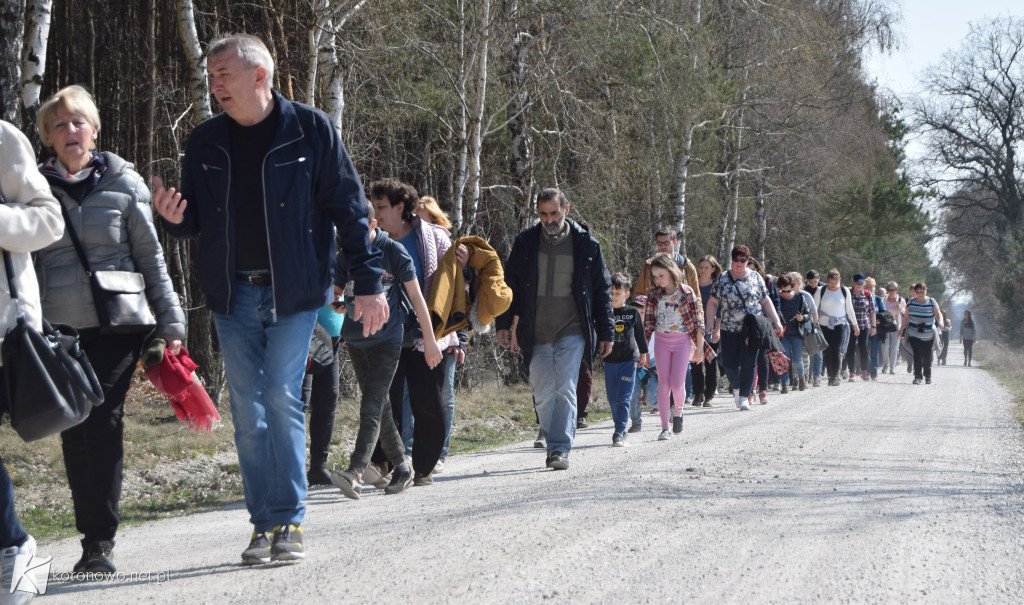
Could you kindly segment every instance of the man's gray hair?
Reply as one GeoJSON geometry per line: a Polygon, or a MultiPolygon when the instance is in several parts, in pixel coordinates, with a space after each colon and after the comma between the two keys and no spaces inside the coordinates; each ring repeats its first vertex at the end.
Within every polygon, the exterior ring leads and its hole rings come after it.
{"type": "Polygon", "coordinates": [[[237,33],[223,36],[212,41],[209,46],[207,56],[211,57],[230,50],[235,50],[239,58],[250,68],[261,66],[265,68],[267,73],[267,86],[270,87],[274,77],[274,61],[268,49],[262,40],[256,36],[244,33],[237,33]]]}
{"type": "Polygon", "coordinates": [[[568,204],[567,198],[561,190],[557,188],[546,188],[539,192],[537,200],[538,205],[539,203],[553,200],[557,200],[561,209],[565,209],[568,204]]]}

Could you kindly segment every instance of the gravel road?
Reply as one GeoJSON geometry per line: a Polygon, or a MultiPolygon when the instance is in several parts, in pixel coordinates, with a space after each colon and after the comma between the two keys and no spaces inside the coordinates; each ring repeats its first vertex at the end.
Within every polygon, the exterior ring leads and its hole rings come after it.
{"type": "MultiPolygon", "coordinates": [[[[904,368],[877,380],[771,396],[771,403],[741,413],[723,396],[712,409],[687,408],[683,435],[659,443],[657,417],[649,415],[627,448],[612,448],[610,421],[579,432],[568,472],[544,470],[544,453],[528,443],[452,458],[434,485],[393,497],[367,491],[359,501],[346,500],[334,488],[312,490],[304,528],[308,558],[302,563],[246,568],[237,565],[250,533],[244,508],[236,507],[121,530],[115,559],[124,578],[89,583],[62,578],[81,554],[77,540],[66,540],[39,548],[53,557],[51,581],[41,603],[437,603],[1024,603],[1024,439],[1010,417],[1010,396],[983,370],[953,365],[934,369],[935,385],[912,386],[904,368]]],[[[963,360],[955,343],[949,359],[963,360]]]]}

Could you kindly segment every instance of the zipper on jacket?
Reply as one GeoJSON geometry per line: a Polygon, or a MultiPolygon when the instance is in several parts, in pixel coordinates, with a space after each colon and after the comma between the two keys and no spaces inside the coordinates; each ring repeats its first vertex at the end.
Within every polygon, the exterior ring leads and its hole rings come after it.
{"type": "MultiPolygon", "coordinates": [[[[230,264],[231,248],[233,244],[230,238],[231,218],[230,192],[231,186],[231,160],[230,155],[224,147],[214,144],[213,146],[222,151],[226,158],[227,162],[227,172],[228,184],[225,193],[225,241],[227,242],[225,263],[226,277],[226,282],[228,285],[228,303],[227,307],[229,314],[233,306],[233,289],[234,275],[232,275],[230,264]]],[[[207,165],[204,163],[202,168],[206,169],[207,165]]]]}
{"type": "MultiPolygon", "coordinates": [[[[264,158],[261,167],[261,187],[263,195],[263,206],[265,222],[265,235],[267,240],[268,254],[272,281],[271,286],[272,290],[273,308],[271,309],[272,315],[272,320],[275,324],[277,320],[277,307],[276,298],[277,280],[273,280],[273,271],[274,267],[273,254],[269,233],[270,224],[267,209],[268,201],[266,191],[266,168],[267,162],[271,154],[302,139],[304,135],[301,135],[296,138],[271,149],[267,153],[264,158]]],[[[305,161],[304,157],[298,161],[305,161]]],[[[284,163],[277,166],[285,165],[284,163]]]]}

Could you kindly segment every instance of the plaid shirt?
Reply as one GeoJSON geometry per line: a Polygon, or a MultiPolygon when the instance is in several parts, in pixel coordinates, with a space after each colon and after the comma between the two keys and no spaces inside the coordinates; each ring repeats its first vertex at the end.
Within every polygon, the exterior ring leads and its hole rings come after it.
{"type": "MultiPolygon", "coordinates": [[[[683,285],[679,288],[683,294],[682,302],[678,308],[687,332],[694,343],[698,332],[704,333],[705,329],[703,311],[692,289],[688,285],[683,285]]],[[[671,295],[660,287],[654,287],[648,293],[643,315],[645,336],[649,343],[656,326],[657,306],[660,298],[671,295]]],[[[708,361],[713,360],[716,356],[713,348],[705,343],[704,350],[704,359],[708,361]]]]}
{"type": "Polygon", "coordinates": [[[871,296],[865,291],[859,296],[851,290],[851,300],[857,321],[858,327],[862,330],[869,330],[871,326],[870,316],[873,311],[873,301],[871,296]]]}

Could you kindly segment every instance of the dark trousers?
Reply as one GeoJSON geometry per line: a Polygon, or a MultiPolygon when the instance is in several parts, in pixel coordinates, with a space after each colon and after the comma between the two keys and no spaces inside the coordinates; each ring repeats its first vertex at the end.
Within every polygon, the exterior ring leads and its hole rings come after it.
{"type": "Polygon", "coordinates": [[[144,338],[141,334],[100,336],[98,328],[80,330],[81,344],[90,361],[103,389],[104,403],[94,408],[85,422],[61,433],[62,447],[66,472],[73,501],[77,528],[87,542],[114,539],[119,523],[119,502],[122,484],[124,450],[123,445],[123,428],[124,403],[139,358],[144,338]]]}
{"type": "Polygon", "coordinates": [[[914,354],[913,362],[915,379],[922,379],[922,373],[924,378],[931,378],[931,367],[933,359],[933,342],[931,339],[927,340],[922,340],[917,338],[909,337],[909,341],[914,354]]]}
{"type": "Polygon", "coordinates": [[[577,398],[577,419],[587,417],[589,403],[592,396],[593,380],[593,375],[591,370],[583,361],[580,366],[576,390],[577,398]]]}
{"type": "Polygon", "coordinates": [[[331,337],[334,354],[331,364],[309,371],[304,378],[302,393],[303,400],[309,411],[309,459],[310,469],[325,468],[327,462],[334,425],[336,408],[339,396],[339,359],[338,355],[341,337],[331,337]]]}
{"type": "Polygon", "coordinates": [[[821,325],[822,332],[828,344],[828,348],[824,352],[824,361],[828,376],[830,381],[838,378],[842,359],[842,343],[846,332],[850,327],[845,324],[841,324],[831,328],[821,325]]]}
{"type": "MultiPolygon", "coordinates": [[[[718,376],[719,371],[717,358],[710,361],[698,362],[691,364],[691,372],[694,396],[698,399],[702,397],[704,401],[711,401],[717,392],[718,376]]],[[[709,342],[705,346],[712,346],[709,342]]]]}
{"type": "Polygon", "coordinates": [[[403,442],[390,408],[389,393],[402,350],[401,343],[380,345],[367,348],[348,347],[349,357],[361,391],[360,422],[354,449],[350,459],[350,468],[362,472],[367,467],[379,437],[383,453],[393,466],[399,466],[405,459],[403,442]]]}
{"type": "Polygon", "coordinates": [[[969,362],[972,361],[973,348],[974,340],[963,340],[964,356],[965,362],[969,362]]]}
{"type": "Polygon", "coordinates": [[[769,366],[767,354],[768,349],[762,349],[759,353],[756,367],[757,379],[757,391],[767,391],[771,379],[774,375],[774,372],[769,373],[769,366]]]}
{"type": "MultiPolygon", "coordinates": [[[[12,546],[19,546],[26,540],[28,535],[17,516],[14,503],[13,485],[2,459],[0,457],[0,549],[12,546]]],[[[0,419],[6,411],[6,402],[4,396],[0,396],[0,419]]],[[[0,370],[0,394],[5,393],[5,382],[1,367],[0,370]]],[[[6,590],[10,587],[3,586],[0,590],[6,590]]]]}
{"type": "MultiPolygon", "coordinates": [[[[417,473],[424,474],[431,472],[439,459],[443,448],[446,429],[442,396],[442,389],[445,375],[443,363],[430,370],[424,354],[413,348],[402,348],[397,368],[389,392],[394,422],[400,433],[404,382],[408,382],[410,401],[414,422],[412,461],[417,473]]],[[[371,459],[376,462],[383,462],[387,457],[379,442],[371,459]]]]}
{"type": "Polygon", "coordinates": [[[869,330],[861,329],[859,337],[851,333],[845,359],[843,363],[844,367],[850,372],[851,376],[858,372],[869,371],[868,344],[870,339],[869,330]]]}
{"type": "Polygon", "coordinates": [[[942,331],[940,335],[941,351],[938,357],[938,361],[943,365],[946,365],[949,344],[950,332],[948,331],[942,331]]]}
{"type": "Polygon", "coordinates": [[[744,344],[744,340],[740,332],[731,332],[722,330],[719,343],[719,361],[732,387],[737,390],[742,398],[746,398],[752,391],[758,357],[760,352],[758,349],[751,350],[744,344]]]}

